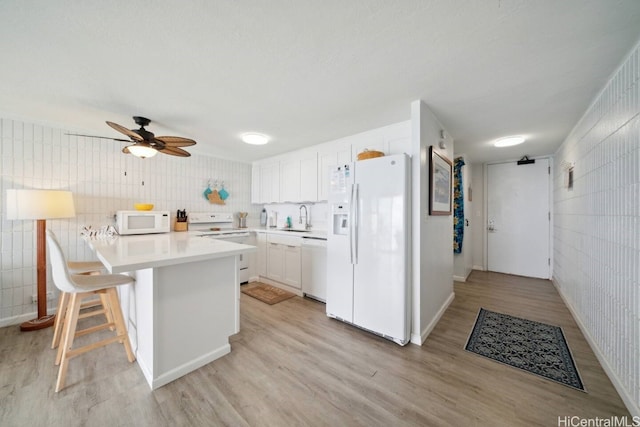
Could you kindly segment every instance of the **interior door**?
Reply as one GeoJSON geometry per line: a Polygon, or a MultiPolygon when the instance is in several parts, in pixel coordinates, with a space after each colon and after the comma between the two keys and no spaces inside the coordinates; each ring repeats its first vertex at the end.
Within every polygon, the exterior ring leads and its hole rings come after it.
{"type": "Polygon", "coordinates": [[[550,278],[550,217],[549,196],[550,188],[549,159],[536,159],[534,163],[519,165],[515,162],[487,165],[487,248],[488,270],[498,272],[546,279],[550,278]]]}

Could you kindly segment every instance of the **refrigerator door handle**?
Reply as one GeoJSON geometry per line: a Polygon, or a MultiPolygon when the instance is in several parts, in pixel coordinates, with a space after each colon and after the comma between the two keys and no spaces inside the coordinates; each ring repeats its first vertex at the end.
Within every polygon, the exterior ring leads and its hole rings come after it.
{"type": "Polygon", "coordinates": [[[353,239],[354,241],[353,234],[353,223],[352,223],[354,216],[354,189],[355,185],[352,184],[351,187],[350,205],[349,214],[349,234],[350,256],[350,264],[354,264],[354,254],[353,239]]]}
{"type": "Polygon", "coordinates": [[[354,264],[358,264],[358,248],[359,226],[359,184],[355,184],[355,201],[353,210],[355,215],[352,221],[354,225],[354,234],[353,238],[354,242],[354,264]]]}

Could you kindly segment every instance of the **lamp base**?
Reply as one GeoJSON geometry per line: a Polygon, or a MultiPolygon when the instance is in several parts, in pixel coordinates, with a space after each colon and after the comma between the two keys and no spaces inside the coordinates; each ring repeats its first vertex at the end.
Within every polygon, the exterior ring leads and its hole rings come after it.
{"type": "Polygon", "coordinates": [[[30,331],[42,329],[47,328],[53,326],[55,318],[55,315],[48,315],[39,318],[30,320],[21,324],[20,327],[21,331],[30,331]]]}

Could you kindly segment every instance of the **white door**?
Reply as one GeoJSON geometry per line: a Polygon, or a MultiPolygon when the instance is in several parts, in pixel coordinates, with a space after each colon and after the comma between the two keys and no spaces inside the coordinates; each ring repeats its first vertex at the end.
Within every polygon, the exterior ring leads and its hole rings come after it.
{"type": "Polygon", "coordinates": [[[536,159],[535,163],[519,165],[515,162],[487,165],[487,201],[488,205],[487,220],[487,246],[488,270],[498,272],[546,279],[550,278],[550,223],[549,190],[550,184],[549,159],[536,159]]]}

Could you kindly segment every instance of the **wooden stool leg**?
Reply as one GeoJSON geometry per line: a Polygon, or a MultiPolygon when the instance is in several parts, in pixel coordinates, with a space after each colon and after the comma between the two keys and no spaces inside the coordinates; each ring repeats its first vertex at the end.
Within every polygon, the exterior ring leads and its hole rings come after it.
{"type": "MultiPolygon", "coordinates": [[[[100,293],[100,299],[105,310],[105,316],[108,324],[109,323],[114,323],[114,320],[111,312],[109,301],[109,297],[108,295],[104,293],[100,293]]],[[[114,327],[110,327],[109,330],[114,331],[114,327]]]]}
{"type": "Polygon", "coordinates": [[[134,362],[136,358],[132,350],[122,312],[116,288],[109,288],[107,291],[109,298],[109,307],[116,326],[117,336],[122,338],[120,341],[124,346],[129,362],[134,362]]]}
{"type": "Polygon", "coordinates": [[[59,344],[61,336],[69,298],[69,293],[61,291],[59,297],[58,306],[54,323],[54,332],[51,349],[55,349],[59,344]]]}
{"type": "Polygon", "coordinates": [[[62,351],[58,376],[56,384],[56,392],[60,391],[64,386],[69,360],[68,352],[70,351],[73,344],[82,299],[85,294],[73,293],[71,296],[69,305],[65,319],[64,333],[60,347],[62,351]]]}

